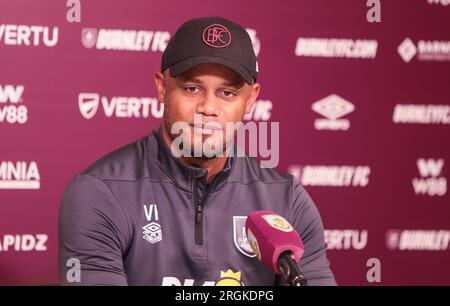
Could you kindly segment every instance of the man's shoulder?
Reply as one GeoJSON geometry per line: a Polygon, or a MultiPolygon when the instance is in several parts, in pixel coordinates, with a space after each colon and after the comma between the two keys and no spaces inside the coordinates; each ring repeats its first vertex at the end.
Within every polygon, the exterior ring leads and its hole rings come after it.
{"type": "Polygon", "coordinates": [[[265,168],[261,161],[253,157],[244,156],[246,157],[237,157],[236,167],[239,174],[238,176],[234,176],[234,180],[239,180],[245,184],[250,183],[256,181],[269,184],[274,183],[278,183],[292,185],[294,181],[294,179],[292,175],[285,173],[279,171],[274,168],[265,168]]]}
{"type": "Polygon", "coordinates": [[[81,174],[92,176],[103,181],[107,180],[128,181],[138,180],[140,178],[149,176],[149,150],[154,146],[153,141],[153,134],[151,134],[125,145],[105,155],[86,168],[81,174]]]}

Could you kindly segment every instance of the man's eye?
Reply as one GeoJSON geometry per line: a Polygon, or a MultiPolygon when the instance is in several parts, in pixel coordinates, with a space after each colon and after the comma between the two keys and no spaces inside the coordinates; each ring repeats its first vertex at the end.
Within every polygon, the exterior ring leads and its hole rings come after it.
{"type": "Polygon", "coordinates": [[[222,92],[223,96],[228,97],[232,97],[236,95],[234,92],[230,91],[224,91],[222,92]]]}
{"type": "Polygon", "coordinates": [[[197,93],[199,92],[199,88],[195,87],[186,87],[184,88],[187,92],[192,93],[197,93]]]}

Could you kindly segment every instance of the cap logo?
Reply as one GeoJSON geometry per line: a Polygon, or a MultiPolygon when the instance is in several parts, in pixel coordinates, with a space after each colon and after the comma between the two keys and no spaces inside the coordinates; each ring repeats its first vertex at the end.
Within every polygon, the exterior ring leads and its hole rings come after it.
{"type": "Polygon", "coordinates": [[[207,26],[203,32],[202,37],[203,37],[203,41],[209,46],[216,48],[220,48],[227,47],[231,42],[231,34],[229,30],[224,26],[220,24],[212,24],[208,26],[207,26]]]}

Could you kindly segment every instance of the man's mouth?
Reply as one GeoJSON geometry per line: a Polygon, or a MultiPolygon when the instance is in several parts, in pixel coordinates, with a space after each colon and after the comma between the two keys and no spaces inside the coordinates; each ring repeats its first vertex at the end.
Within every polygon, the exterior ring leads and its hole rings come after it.
{"type": "Polygon", "coordinates": [[[216,132],[218,131],[222,131],[223,129],[222,125],[220,123],[216,122],[209,122],[205,124],[201,123],[192,124],[192,125],[194,128],[194,133],[199,133],[205,135],[211,135],[216,132]]]}

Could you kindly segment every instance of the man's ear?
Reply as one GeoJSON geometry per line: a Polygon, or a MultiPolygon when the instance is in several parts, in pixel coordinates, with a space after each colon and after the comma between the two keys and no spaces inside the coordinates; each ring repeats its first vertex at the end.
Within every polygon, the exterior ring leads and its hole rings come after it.
{"type": "Polygon", "coordinates": [[[155,83],[156,87],[157,95],[158,100],[162,103],[164,103],[165,99],[165,90],[164,75],[160,71],[156,71],[155,74],[154,79],[155,77],[155,83]]]}
{"type": "Polygon", "coordinates": [[[251,87],[250,91],[250,94],[248,99],[247,100],[245,110],[245,114],[250,114],[252,110],[260,91],[260,85],[259,83],[255,83],[249,86],[251,87]]]}

